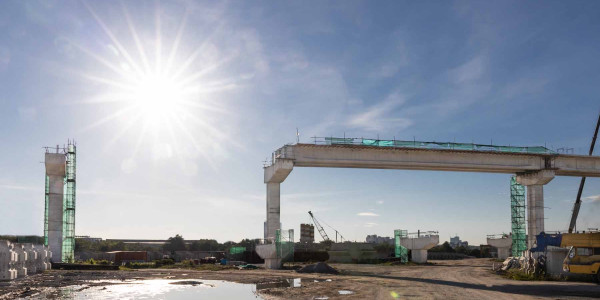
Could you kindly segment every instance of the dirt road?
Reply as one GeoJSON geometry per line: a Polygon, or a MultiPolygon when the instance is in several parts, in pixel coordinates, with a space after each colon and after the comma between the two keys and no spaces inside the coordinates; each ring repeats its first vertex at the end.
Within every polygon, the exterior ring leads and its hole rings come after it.
{"type": "Polygon", "coordinates": [[[0,299],[12,299],[20,296],[35,295],[36,292],[61,289],[66,286],[83,284],[92,280],[134,280],[166,278],[171,279],[201,279],[224,280],[245,283],[271,283],[283,279],[300,278],[302,287],[296,288],[273,287],[259,290],[259,295],[266,299],[314,299],[320,297],[331,299],[404,299],[408,298],[441,299],[524,299],[544,298],[563,299],[588,298],[600,298],[600,285],[593,283],[545,281],[518,281],[506,279],[490,271],[492,262],[487,259],[469,259],[454,261],[433,261],[433,265],[401,266],[340,264],[332,265],[343,273],[339,275],[315,274],[300,274],[290,270],[244,270],[196,271],[180,269],[155,269],[132,271],[65,271],[55,270],[14,281],[8,286],[0,286],[0,299]],[[343,295],[338,291],[352,291],[350,295],[343,295]]]}

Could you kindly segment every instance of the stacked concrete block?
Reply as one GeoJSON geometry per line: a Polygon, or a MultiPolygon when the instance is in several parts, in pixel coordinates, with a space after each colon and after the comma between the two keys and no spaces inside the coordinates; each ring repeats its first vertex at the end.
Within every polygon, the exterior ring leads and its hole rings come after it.
{"type": "Polygon", "coordinates": [[[25,263],[25,266],[29,275],[33,275],[33,274],[37,273],[37,265],[36,263],[38,256],[37,250],[34,247],[32,243],[23,243],[20,245],[22,245],[24,249],[27,254],[27,259],[25,263]]]}
{"type": "Polygon", "coordinates": [[[5,281],[12,280],[17,278],[17,272],[14,267],[16,263],[17,259],[17,255],[15,251],[13,251],[13,245],[9,242],[4,240],[0,240],[0,281],[5,281]]]}
{"type": "Polygon", "coordinates": [[[14,250],[18,256],[17,261],[15,265],[15,269],[17,270],[17,277],[20,278],[27,276],[27,269],[26,264],[28,256],[27,252],[22,244],[13,244],[14,246],[14,250]]]}
{"type": "Polygon", "coordinates": [[[43,245],[33,245],[37,252],[36,266],[37,272],[42,272],[51,269],[51,265],[50,261],[51,253],[48,247],[43,245]]]}

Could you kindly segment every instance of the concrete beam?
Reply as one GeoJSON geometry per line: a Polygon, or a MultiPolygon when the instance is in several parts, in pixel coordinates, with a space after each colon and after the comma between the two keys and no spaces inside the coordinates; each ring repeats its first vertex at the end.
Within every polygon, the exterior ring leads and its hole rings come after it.
{"type": "Polygon", "coordinates": [[[295,145],[287,145],[277,150],[278,155],[275,161],[291,160],[294,167],[329,167],[352,168],[391,169],[416,170],[483,172],[513,174],[550,169],[554,170],[556,176],[577,176],[600,177],[600,156],[559,155],[549,154],[517,153],[486,151],[474,151],[439,149],[420,149],[364,146],[356,145],[329,145],[297,144],[295,145]]]}

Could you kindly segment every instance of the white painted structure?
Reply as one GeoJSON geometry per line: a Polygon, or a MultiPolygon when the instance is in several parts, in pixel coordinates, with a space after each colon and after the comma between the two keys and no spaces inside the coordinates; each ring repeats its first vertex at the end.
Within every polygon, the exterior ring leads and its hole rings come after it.
{"type": "Polygon", "coordinates": [[[45,153],[45,162],[46,174],[49,178],[48,223],[48,245],[53,255],[53,259],[57,262],[62,262],[63,227],[63,209],[64,179],[66,172],[66,158],[64,154],[60,153],[45,153]]]}
{"type": "Polygon", "coordinates": [[[424,235],[426,236],[412,237],[406,237],[400,239],[400,244],[407,249],[411,250],[411,261],[419,263],[427,263],[427,250],[431,249],[439,244],[439,235],[424,235]]]}
{"type": "Polygon", "coordinates": [[[7,281],[12,280],[17,278],[17,270],[15,269],[15,265],[18,259],[17,253],[13,249],[13,245],[9,242],[5,240],[0,240],[0,281],[7,281]]]}
{"type": "Polygon", "coordinates": [[[527,187],[528,209],[528,248],[532,247],[536,235],[544,231],[543,186],[549,182],[556,176],[573,176],[600,177],[600,156],[591,156],[521,153],[490,151],[477,151],[442,149],[402,148],[355,145],[330,145],[297,144],[284,146],[273,153],[272,164],[264,168],[264,181],[266,185],[266,215],[265,238],[274,238],[276,230],[280,228],[280,185],[295,167],[324,167],[417,170],[479,172],[517,174],[517,181],[527,187]]]}
{"type": "Polygon", "coordinates": [[[504,236],[506,237],[498,238],[487,238],[487,244],[498,249],[498,258],[503,260],[511,256],[511,252],[510,252],[512,244],[512,237],[510,236],[504,236]]]}

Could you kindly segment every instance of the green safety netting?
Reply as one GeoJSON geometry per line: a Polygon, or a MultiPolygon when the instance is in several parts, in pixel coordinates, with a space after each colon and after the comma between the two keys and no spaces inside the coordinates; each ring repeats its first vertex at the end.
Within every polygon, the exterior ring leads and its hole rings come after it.
{"type": "Polygon", "coordinates": [[[522,256],[523,252],[527,250],[526,235],[525,213],[526,197],[525,187],[517,182],[515,177],[513,175],[510,182],[511,204],[512,241],[512,256],[517,257],[522,256]]]}
{"type": "MultiPolygon", "coordinates": [[[[66,174],[63,180],[63,222],[62,261],[65,262],[74,262],[75,235],[75,217],[76,195],[76,146],[73,144],[69,144],[66,149],[66,174]]],[[[48,240],[49,196],[50,192],[49,187],[49,177],[46,175],[45,186],[45,202],[44,225],[44,244],[48,247],[48,240]]]]}
{"type": "Polygon", "coordinates": [[[48,215],[49,195],[49,176],[45,175],[45,203],[44,224],[44,245],[48,247],[48,215]]]}
{"type": "Polygon", "coordinates": [[[294,233],[292,229],[288,230],[284,230],[278,229],[276,231],[276,235],[275,240],[277,257],[282,259],[282,261],[286,261],[293,260],[294,254],[294,233]]]}
{"type": "Polygon", "coordinates": [[[63,208],[63,243],[62,248],[63,262],[73,262],[74,258],[75,238],[75,216],[76,194],[76,150],[75,145],[69,144],[67,149],[66,160],[66,172],[64,189],[63,208]]]}
{"type": "Polygon", "coordinates": [[[408,262],[408,250],[407,248],[402,246],[401,243],[401,238],[404,238],[408,236],[407,230],[394,230],[395,242],[395,256],[396,258],[400,258],[401,262],[404,263],[408,262]]]}
{"type": "Polygon", "coordinates": [[[245,250],[246,252],[246,247],[231,247],[229,251],[230,254],[240,254],[244,252],[245,250]]]}
{"type": "Polygon", "coordinates": [[[325,144],[330,145],[359,145],[383,147],[410,148],[435,149],[457,150],[478,151],[490,151],[516,153],[550,154],[557,154],[557,153],[545,147],[541,146],[522,147],[516,146],[509,146],[487,145],[468,143],[434,142],[412,141],[390,140],[369,139],[359,138],[346,138],[324,137],[325,144]]]}

